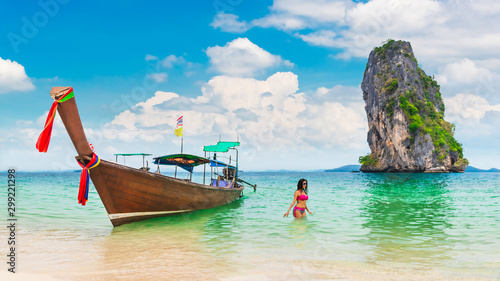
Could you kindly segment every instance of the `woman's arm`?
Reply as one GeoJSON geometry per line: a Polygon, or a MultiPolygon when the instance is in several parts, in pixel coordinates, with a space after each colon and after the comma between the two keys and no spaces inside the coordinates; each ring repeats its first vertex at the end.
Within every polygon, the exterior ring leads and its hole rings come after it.
{"type": "Polygon", "coordinates": [[[294,194],[294,196],[293,201],[288,210],[284,215],[284,217],[287,217],[288,216],[291,209],[295,204],[298,196],[298,192],[296,191],[294,194]]]}
{"type": "Polygon", "coordinates": [[[305,209],[306,209],[308,213],[312,214],[314,213],[310,212],[307,206],[308,205],[305,205],[305,209]]]}

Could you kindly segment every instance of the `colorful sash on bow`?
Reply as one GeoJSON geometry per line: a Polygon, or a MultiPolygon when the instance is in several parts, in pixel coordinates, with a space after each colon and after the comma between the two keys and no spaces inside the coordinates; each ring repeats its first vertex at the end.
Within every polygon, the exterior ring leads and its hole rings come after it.
{"type": "Polygon", "coordinates": [[[54,101],[49,112],[44,128],[40,135],[36,144],[36,148],[41,152],[47,152],[50,141],[52,129],[58,103],[64,102],[74,97],[73,89],[71,86],[68,91],[62,96],[57,100],[54,101]]]}
{"type": "Polygon", "coordinates": [[[78,199],[78,203],[84,206],[86,205],[84,204],[88,201],[89,183],[89,172],[88,170],[93,168],[99,165],[100,161],[100,159],[94,152],[91,161],[86,165],[85,166],[78,161],[77,160],[78,163],[83,169],[81,173],[80,180],[78,199]]]}

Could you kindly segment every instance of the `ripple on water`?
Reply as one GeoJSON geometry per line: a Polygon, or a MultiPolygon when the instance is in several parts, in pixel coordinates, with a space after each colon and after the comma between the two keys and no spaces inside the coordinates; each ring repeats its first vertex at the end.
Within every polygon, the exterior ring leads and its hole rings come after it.
{"type": "Polygon", "coordinates": [[[82,207],[76,203],[79,173],[20,174],[19,210],[20,226],[20,254],[23,258],[24,271],[61,277],[69,271],[77,279],[89,272],[104,279],[125,277],[158,278],[229,279],[239,277],[273,276],[278,279],[308,277],[312,279],[350,278],[356,280],[370,280],[370,276],[397,276],[412,280],[418,276],[423,280],[456,279],[494,279],[499,276],[500,242],[499,174],[472,173],[458,174],[364,174],[338,173],[245,173],[245,180],[259,184],[257,192],[247,188],[243,199],[214,209],[139,222],[112,228],[98,195],[92,186],[87,206],[82,207]],[[290,205],[297,180],[303,177],[308,180],[310,200],[306,203],[314,215],[307,215],[307,219],[282,218],[290,205]],[[429,274],[421,274],[424,267],[429,274]]]}

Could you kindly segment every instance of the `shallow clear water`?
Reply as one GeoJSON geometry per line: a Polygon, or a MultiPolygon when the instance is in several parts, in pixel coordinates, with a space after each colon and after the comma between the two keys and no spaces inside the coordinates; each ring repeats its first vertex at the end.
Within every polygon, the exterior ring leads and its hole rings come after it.
{"type": "MultiPolygon", "coordinates": [[[[247,188],[242,199],[218,208],[134,223],[113,228],[95,190],[92,185],[88,205],[83,207],[77,204],[79,173],[17,173],[18,241],[19,273],[42,274],[64,279],[147,279],[152,278],[242,280],[330,280],[500,280],[500,173],[428,174],[296,173],[243,173],[244,180],[258,184],[257,192],[247,188]],[[303,176],[309,183],[308,207],[314,213],[305,219],[283,218],[291,202],[296,183],[303,176]]],[[[6,202],[6,192],[2,192],[0,202],[6,202]]],[[[201,180],[201,175],[196,173],[193,180],[201,180]]],[[[7,232],[2,228],[2,236],[7,237],[7,232]]],[[[5,173],[0,178],[7,182],[5,173]]]]}

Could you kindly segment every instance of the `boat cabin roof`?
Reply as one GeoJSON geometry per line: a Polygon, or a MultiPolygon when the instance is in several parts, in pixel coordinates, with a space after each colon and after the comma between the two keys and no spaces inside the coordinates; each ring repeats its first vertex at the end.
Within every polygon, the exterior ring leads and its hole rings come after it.
{"type": "Polygon", "coordinates": [[[204,146],[204,147],[203,151],[208,152],[228,152],[229,148],[230,148],[241,145],[240,144],[240,142],[232,142],[224,141],[220,141],[215,145],[204,146]]]}
{"type": "Polygon", "coordinates": [[[189,172],[192,172],[194,167],[201,165],[210,163],[210,166],[215,167],[228,167],[231,169],[235,169],[235,166],[226,164],[226,163],[212,159],[208,159],[203,157],[187,154],[170,154],[172,155],[167,155],[153,158],[154,164],[167,165],[176,165],[181,168],[189,172]]]}
{"type": "Polygon", "coordinates": [[[167,155],[153,158],[154,164],[167,165],[176,165],[180,167],[189,172],[192,172],[194,167],[199,165],[206,164],[210,162],[210,160],[206,158],[194,155],[186,154],[170,154],[172,155],[167,155]]]}

